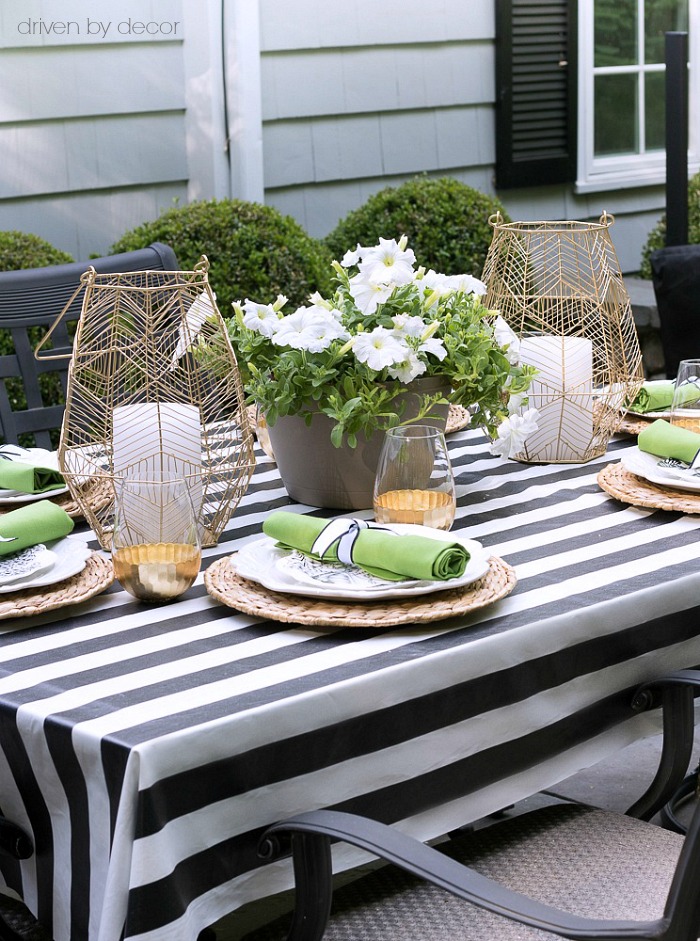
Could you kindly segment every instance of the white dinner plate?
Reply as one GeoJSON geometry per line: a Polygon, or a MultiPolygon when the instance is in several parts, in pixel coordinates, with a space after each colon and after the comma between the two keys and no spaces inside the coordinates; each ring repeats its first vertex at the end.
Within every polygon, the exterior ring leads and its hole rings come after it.
{"type": "MultiPolygon", "coordinates": [[[[5,453],[11,456],[14,460],[32,462],[59,471],[57,453],[39,448],[31,448],[27,449],[12,445],[0,446],[0,454],[5,453]]],[[[69,487],[65,486],[37,494],[30,494],[15,490],[0,489],[0,505],[8,504],[23,504],[61,495],[68,492],[69,487]]]]}
{"type": "Polygon", "coordinates": [[[84,538],[80,536],[67,536],[61,539],[46,543],[46,547],[55,555],[55,563],[51,568],[0,586],[0,593],[7,593],[19,591],[24,589],[52,585],[82,571],[92,552],[84,538]]]}
{"type": "Polygon", "coordinates": [[[37,575],[52,568],[56,562],[56,555],[43,544],[38,544],[0,558],[0,586],[29,578],[37,575]]]}
{"type": "Polygon", "coordinates": [[[642,451],[636,446],[622,453],[621,461],[623,466],[628,470],[652,483],[692,492],[700,492],[700,477],[691,476],[690,471],[664,466],[660,457],[642,451]]]}
{"type": "Polygon", "coordinates": [[[429,580],[407,579],[397,582],[391,582],[371,576],[361,570],[346,566],[314,562],[295,551],[279,548],[273,538],[265,536],[243,547],[236,556],[236,571],[243,577],[261,584],[270,590],[306,596],[360,601],[404,597],[463,587],[482,577],[488,570],[489,553],[477,541],[465,538],[456,533],[445,532],[411,524],[392,524],[390,528],[401,534],[413,533],[451,543],[458,542],[470,552],[470,558],[462,577],[446,580],[429,580]]]}
{"type": "Polygon", "coordinates": [[[653,420],[660,419],[670,420],[671,414],[670,410],[663,411],[639,412],[628,409],[625,414],[645,419],[653,420]]]}

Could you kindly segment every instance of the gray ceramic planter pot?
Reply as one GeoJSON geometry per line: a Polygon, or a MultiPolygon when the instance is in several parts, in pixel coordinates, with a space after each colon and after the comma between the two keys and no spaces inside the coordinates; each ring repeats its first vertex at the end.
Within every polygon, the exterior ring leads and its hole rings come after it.
{"type": "MultiPolygon", "coordinates": [[[[315,413],[309,426],[298,416],[287,416],[279,418],[274,426],[267,426],[276,462],[286,490],[293,499],[310,506],[345,510],[372,508],[374,483],[384,432],[377,432],[368,439],[361,436],[355,449],[345,445],[337,449],[332,445],[330,437],[333,422],[323,414],[315,413]]],[[[405,395],[406,407],[402,421],[418,415],[421,396],[439,391],[445,396],[449,391],[449,384],[439,378],[428,377],[416,380],[408,386],[405,395]]],[[[436,406],[430,418],[421,419],[423,423],[436,425],[444,430],[449,406],[436,406]]]]}

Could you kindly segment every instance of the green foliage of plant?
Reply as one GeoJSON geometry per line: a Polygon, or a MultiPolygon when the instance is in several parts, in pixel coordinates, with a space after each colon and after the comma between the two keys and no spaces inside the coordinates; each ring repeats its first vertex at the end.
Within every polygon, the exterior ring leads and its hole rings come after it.
{"type": "Polygon", "coordinates": [[[56,248],[39,236],[14,230],[0,231],[0,271],[11,271],[69,263],[75,260],[69,254],[56,248]]]}
{"type": "Polygon", "coordinates": [[[492,239],[492,228],[487,221],[498,210],[505,221],[511,221],[500,201],[450,177],[436,178],[419,177],[395,187],[388,187],[373,195],[361,206],[347,215],[324,240],[333,257],[339,258],[349,246],[375,244],[380,237],[398,239],[405,234],[424,266],[449,275],[466,272],[479,277],[492,239]]]}
{"type": "Polygon", "coordinates": [[[172,246],[182,270],[191,270],[205,254],[210,262],[209,278],[222,314],[228,317],[231,303],[239,298],[275,295],[284,292],[294,303],[301,304],[313,290],[325,290],[328,286],[329,253],[321,243],[307,234],[296,221],[271,207],[239,200],[198,201],[168,210],[155,220],[143,224],[125,234],[111,246],[110,254],[140,249],[157,240],[172,246]]]}
{"type": "MultiPolygon", "coordinates": [[[[688,186],[688,244],[700,244],[700,172],[690,178],[688,186]]],[[[640,277],[651,279],[652,275],[650,259],[651,253],[655,250],[665,247],[666,229],[666,218],[664,214],[650,233],[643,249],[640,270],[640,277]]]]}
{"type": "MultiPolygon", "coordinates": [[[[0,271],[12,271],[44,267],[73,262],[73,257],[36,235],[13,230],[0,231],[0,271]]],[[[39,379],[42,398],[46,405],[58,404],[64,401],[60,382],[55,374],[43,374],[39,379]]],[[[17,379],[8,379],[6,383],[6,388],[13,410],[26,409],[26,399],[21,381],[17,379]]],[[[10,330],[1,329],[0,334],[0,354],[7,355],[14,353],[14,346],[10,330]]],[[[37,344],[44,334],[44,328],[35,327],[29,330],[30,343],[37,344]]],[[[21,444],[31,447],[34,443],[33,436],[22,436],[21,444]]],[[[55,437],[57,443],[58,431],[55,437]]]]}

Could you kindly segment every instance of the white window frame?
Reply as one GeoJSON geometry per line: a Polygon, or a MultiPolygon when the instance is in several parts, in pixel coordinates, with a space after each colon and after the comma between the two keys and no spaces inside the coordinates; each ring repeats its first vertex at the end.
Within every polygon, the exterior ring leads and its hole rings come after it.
{"type": "MultiPolygon", "coordinates": [[[[580,193],[665,184],[665,151],[655,151],[639,154],[596,157],[593,152],[594,140],[594,0],[581,0],[578,5],[579,55],[578,80],[578,140],[576,192],[580,193]]],[[[700,167],[700,120],[698,112],[700,108],[700,5],[694,0],[689,0],[689,173],[696,173],[700,167]]],[[[643,33],[643,21],[638,17],[640,40],[643,33]]],[[[623,71],[638,72],[639,66],[633,65],[623,71]]],[[[637,0],[642,12],[644,0],[637,0]]],[[[641,102],[640,109],[643,121],[644,108],[641,102]]],[[[610,71],[618,72],[624,69],[615,68],[610,71]]]]}

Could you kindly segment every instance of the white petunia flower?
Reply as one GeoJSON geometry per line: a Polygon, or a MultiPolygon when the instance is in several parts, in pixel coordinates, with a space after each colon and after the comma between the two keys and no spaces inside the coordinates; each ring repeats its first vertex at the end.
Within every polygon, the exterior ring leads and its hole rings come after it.
{"type": "Polygon", "coordinates": [[[299,308],[295,313],[283,318],[271,339],[274,344],[312,352],[320,352],[328,348],[334,340],[340,339],[345,340],[349,339],[349,334],[329,311],[319,307],[314,306],[307,308],[299,308]]]}
{"type": "Polygon", "coordinates": [[[496,440],[491,443],[490,448],[491,453],[506,458],[513,458],[521,452],[527,439],[538,427],[539,412],[535,409],[529,409],[521,415],[512,415],[502,421],[498,428],[496,440]]]}
{"type": "Polygon", "coordinates": [[[347,250],[340,263],[345,268],[351,267],[357,265],[360,260],[363,249],[361,247],[358,242],[356,250],[347,250]]]}
{"type": "Polygon", "coordinates": [[[387,367],[401,363],[409,357],[411,352],[405,343],[395,336],[392,330],[379,326],[370,332],[358,334],[353,340],[352,345],[353,352],[358,360],[378,372],[387,367]]]}
{"type": "Polygon", "coordinates": [[[426,372],[427,366],[424,362],[420,360],[415,352],[411,352],[406,360],[387,369],[387,374],[390,378],[395,379],[407,384],[426,372]]]}
{"type": "Polygon", "coordinates": [[[405,284],[413,280],[414,274],[413,266],[415,262],[415,253],[410,249],[406,249],[404,241],[397,243],[395,239],[387,240],[380,237],[378,246],[368,249],[360,249],[361,259],[359,266],[361,274],[369,281],[375,283],[386,283],[391,281],[395,284],[405,284]]]}
{"type": "Polygon", "coordinates": [[[399,314],[391,318],[394,325],[394,332],[396,336],[403,336],[415,338],[421,336],[424,332],[427,326],[421,317],[407,314],[399,314]]]}
{"type": "Polygon", "coordinates": [[[375,312],[378,305],[385,302],[397,286],[393,284],[386,284],[372,283],[359,274],[349,279],[351,296],[362,313],[369,315],[375,312]]]}
{"type": "Polygon", "coordinates": [[[441,361],[447,356],[447,351],[442,340],[438,338],[429,337],[420,344],[418,348],[418,352],[424,352],[434,356],[441,361]]]}
{"type": "Polygon", "coordinates": [[[269,304],[261,304],[246,299],[242,309],[243,311],[243,322],[246,327],[257,332],[266,337],[271,337],[276,331],[281,319],[277,311],[273,305],[269,304]]]}
{"type": "Polygon", "coordinates": [[[462,292],[468,294],[473,294],[481,296],[487,293],[487,287],[485,283],[471,275],[464,274],[462,275],[444,276],[446,285],[449,289],[462,292]]]}
{"type": "Polygon", "coordinates": [[[507,347],[507,356],[508,360],[511,365],[518,365],[520,357],[520,340],[514,332],[502,317],[498,316],[494,322],[494,336],[499,346],[503,347],[507,347]]]}

